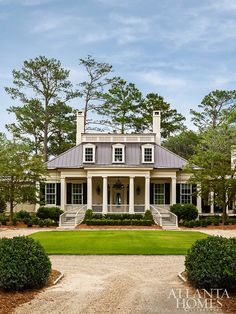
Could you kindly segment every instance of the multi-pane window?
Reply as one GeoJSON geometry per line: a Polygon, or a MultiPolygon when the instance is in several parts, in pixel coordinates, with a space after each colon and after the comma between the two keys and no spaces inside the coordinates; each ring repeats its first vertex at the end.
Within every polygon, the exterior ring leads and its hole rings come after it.
{"type": "Polygon", "coordinates": [[[192,202],[192,185],[190,184],[184,183],[180,185],[180,203],[183,204],[191,204],[192,202]]]}
{"type": "Polygon", "coordinates": [[[152,162],[153,160],[153,148],[150,147],[146,148],[148,147],[144,148],[144,162],[152,162]]]}
{"type": "Polygon", "coordinates": [[[84,157],[85,162],[93,162],[94,160],[94,151],[93,147],[85,147],[85,159],[84,157]]]}
{"type": "Polygon", "coordinates": [[[82,204],[83,202],[83,193],[82,184],[73,183],[72,186],[72,204],[82,204]]]}
{"type": "Polygon", "coordinates": [[[114,150],[114,161],[117,162],[123,162],[123,148],[121,147],[115,147],[114,150]]]}
{"type": "Polygon", "coordinates": [[[113,151],[112,155],[113,153],[112,159],[113,163],[123,163],[125,158],[124,154],[125,146],[122,144],[114,144],[113,147],[113,151]]]}
{"type": "Polygon", "coordinates": [[[154,184],[154,204],[165,204],[165,184],[154,184]]]}
{"type": "Polygon", "coordinates": [[[56,184],[54,183],[47,183],[45,186],[45,196],[46,204],[56,204],[56,184]]]}

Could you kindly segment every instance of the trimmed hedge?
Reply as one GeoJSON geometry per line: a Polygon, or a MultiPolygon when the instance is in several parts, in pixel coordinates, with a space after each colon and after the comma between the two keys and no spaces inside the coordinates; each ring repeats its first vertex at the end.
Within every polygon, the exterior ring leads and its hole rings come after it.
{"type": "Polygon", "coordinates": [[[127,213],[121,214],[110,214],[112,213],[104,214],[94,214],[92,210],[87,210],[85,214],[84,222],[88,225],[138,225],[149,226],[154,224],[154,222],[152,214],[150,210],[148,210],[143,214],[138,213],[136,214],[131,214],[127,213]]]}
{"type": "Polygon", "coordinates": [[[15,237],[11,239],[5,238],[0,239],[0,288],[9,291],[15,291],[27,289],[40,288],[44,286],[47,282],[51,271],[51,263],[48,257],[40,243],[30,238],[22,236],[24,237],[15,237]]]}
{"type": "Polygon", "coordinates": [[[212,289],[217,288],[235,288],[236,284],[236,239],[230,238],[229,239],[217,236],[210,236],[208,238],[196,241],[188,253],[185,260],[185,264],[187,275],[189,280],[195,287],[200,288],[212,289]]]}
{"type": "Polygon", "coordinates": [[[86,220],[86,224],[92,226],[113,225],[112,226],[130,225],[143,226],[149,226],[153,225],[153,224],[152,220],[142,219],[108,219],[102,218],[104,219],[91,219],[86,220]]]}
{"type": "Polygon", "coordinates": [[[178,217],[178,221],[182,220],[187,221],[195,220],[198,216],[198,211],[196,206],[192,204],[175,204],[170,207],[171,212],[173,212],[178,217]]]}
{"type": "Polygon", "coordinates": [[[40,219],[50,219],[58,223],[60,215],[64,212],[58,207],[49,207],[43,206],[39,208],[36,214],[40,219]]]}

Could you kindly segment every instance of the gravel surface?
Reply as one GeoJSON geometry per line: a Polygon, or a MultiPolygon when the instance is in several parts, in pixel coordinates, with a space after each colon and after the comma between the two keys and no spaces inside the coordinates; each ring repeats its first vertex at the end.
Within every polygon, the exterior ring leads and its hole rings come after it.
{"type": "Polygon", "coordinates": [[[62,314],[88,314],[93,313],[106,314],[104,313],[116,314],[137,313],[141,314],[156,313],[160,314],[171,313],[187,313],[182,309],[177,309],[176,300],[172,297],[168,298],[172,289],[177,289],[182,288],[185,292],[186,287],[176,274],[184,269],[184,256],[51,256],[53,268],[64,272],[65,276],[59,284],[50,288],[36,296],[34,300],[17,308],[15,313],[20,314],[39,314],[43,313],[62,314]]]}
{"type": "Polygon", "coordinates": [[[5,237],[10,238],[18,236],[25,236],[41,231],[46,231],[55,230],[55,227],[54,229],[48,228],[13,228],[15,229],[11,228],[7,229],[8,228],[0,228],[0,238],[5,237]]]}

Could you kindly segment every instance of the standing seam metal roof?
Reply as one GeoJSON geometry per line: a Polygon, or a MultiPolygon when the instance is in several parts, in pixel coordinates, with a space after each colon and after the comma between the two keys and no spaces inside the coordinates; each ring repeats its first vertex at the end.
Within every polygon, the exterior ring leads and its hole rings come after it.
{"type": "Polygon", "coordinates": [[[98,142],[94,143],[90,143],[96,145],[95,163],[83,163],[83,145],[88,143],[82,143],[72,148],[58,156],[47,162],[48,169],[65,168],[104,167],[119,168],[128,167],[157,168],[168,169],[173,168],[182,169],[186,165],[187,161],[181,157],[163,147],[160,146],[154,143],[149,143],[154,145],[154,163],[142,163],[141,148],[144,143],[122,143],[125,144],[125,163],[112,163],[112,145],[117,144],[110,142],[103,142],[99,143],[98,142]]]}

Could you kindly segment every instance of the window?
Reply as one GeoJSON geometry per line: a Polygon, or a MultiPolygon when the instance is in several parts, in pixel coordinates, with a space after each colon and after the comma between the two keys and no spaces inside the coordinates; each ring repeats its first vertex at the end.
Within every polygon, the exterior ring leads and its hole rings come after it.
{"type": "Polygon", "coordinates": [[[45,188],[45,196],[46,204],[51,204],[55,205],[56,203],[56,184],[54,183],[46,183],[45,188]]]}
{"type": "Polygon", "coordinates": [[[190,184],[184,183],[180,185],[180,203],[183,204],[191,204],[192,202],[192,185],[190,184]]]}
{"type": "Polygon", "coordinates": [[[86,144],[84,145],[83,156],[83,162],[88,163],[94,163],[95,161],[95,145],[93,144],[86,144]]]}
{"type": "Polygon", "coordinates": [[[154,204],[165,204],[165,184],[154,184],[154,204]]]}
{"type": "Polygon", "coordinates": [[[154,161],[154,146],[151,144],[147,144],[142,146],[142,162],[145,163],[153,163],[154,161]]]}
{"type": "Polygon", "coordinates": [[[124,152],[125,146],[122,144],[117,144],[113,145],[113,159],[112,157],[113,163],[124,163],[124,152]]]}
{"type": "Polygon", "coordinates": [[[72,185],[72,204],[81,204],[83,203],[82,199],[83,201],[83,191],[82,184],[74,183],[72,185]]]}

